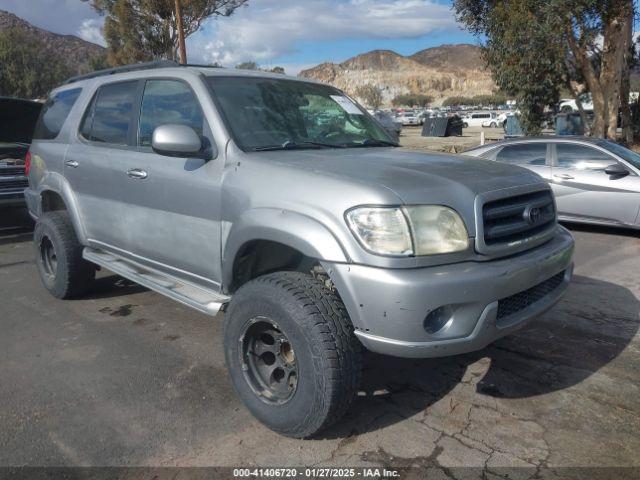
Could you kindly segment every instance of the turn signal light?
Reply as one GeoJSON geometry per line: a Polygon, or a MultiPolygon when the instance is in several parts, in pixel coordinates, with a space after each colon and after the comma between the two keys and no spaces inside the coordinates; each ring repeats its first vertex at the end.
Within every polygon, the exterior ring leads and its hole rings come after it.
{"type": "Polygon", "coordinates": [[[31,165],[31,154],[29,150],[26,154],[25,159],[25,175],[29,176],[31,165]]]}

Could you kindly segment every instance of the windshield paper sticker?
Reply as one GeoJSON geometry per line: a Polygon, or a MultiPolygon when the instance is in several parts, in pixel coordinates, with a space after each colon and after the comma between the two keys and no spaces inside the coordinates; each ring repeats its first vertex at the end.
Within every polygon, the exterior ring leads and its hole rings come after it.
{"type": "Polygon", "coordinates": [[[354,115],[363,115],[362,111],[346,96],[334,95],[329,96],[337,103],[340,105],[340,106],[346,113],[354,115]]]}

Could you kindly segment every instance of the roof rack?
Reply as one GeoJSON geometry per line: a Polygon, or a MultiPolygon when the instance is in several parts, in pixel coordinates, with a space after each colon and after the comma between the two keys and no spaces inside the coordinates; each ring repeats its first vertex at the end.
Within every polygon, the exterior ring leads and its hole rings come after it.
{"type": "Polygon", "coordinates": [[[180,66],[177,62],[166,60],[161,60],[159,61],[147,62],[128,65],[95,71],[87,74],[75,76],[68,79],[65,83],[66,84],[74,83],[83,80],[120,73],[136,71],[180,66]]]}
{"type": "Polygon", "coordinates": [[[206,68],[214,68],[220,69],[225,68],[219,65],[211,64],[204,64],[189,63],[185,64],[177,64],[177,66],[182,67],[206,68]]]}

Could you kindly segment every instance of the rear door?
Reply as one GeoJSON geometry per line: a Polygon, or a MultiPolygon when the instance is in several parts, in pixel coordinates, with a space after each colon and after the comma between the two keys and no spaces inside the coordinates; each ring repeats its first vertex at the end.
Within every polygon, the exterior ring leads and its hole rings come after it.
{"type": "Polygon", "coordinates": [[[556,198],[559,214],[568,219],[572,218],[597,222],[611,222],[625,224],[634,224],[637,215],[639,203],[638,193],[638,176],[633,172],[627,176],[611,176],[605,173],[606,166],[619,163],[617,159],[608,153],[593,146],[558,141],[554,146],[552,173],[552,185],[556,198]]]}
{"type": "Polygon", "coordinates": [[[128,237],[132,234],[131,226],[126,223],[127,214],[131,208],[129,201],[123,194],[123,183],[127,175],[118,169],[116,165],[120,158],[130,153],[135,132],[135,111],[138,101],[141,82],[133,80],[105,84],[99,87],[85,111],[78,130],[73,136],[64,161],[64,173],[75,194],[82,217],[87,236],[92,245],[102,248],[107,247],[118,250],[126,250],[128,237]]]}
{"type": "Polygon", "coordinates": [[[551,175],[549,148],[547,142],[529,142],[527,143],[508,144],[494,152],[490,153],[488,158],[504,163],[507,163],[524,167],[536,173],[549,182],[551,175]]]}

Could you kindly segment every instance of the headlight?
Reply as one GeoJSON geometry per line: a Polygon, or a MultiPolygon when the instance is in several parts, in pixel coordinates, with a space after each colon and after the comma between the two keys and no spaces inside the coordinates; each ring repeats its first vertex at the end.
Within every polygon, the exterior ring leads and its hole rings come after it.
{"type": "Polygon", "coordinates": [[[415,255],[423,255],[451,253],[465,250],[468,246],[468,235],[465,225],[458,213],[449,207],[435,206],[413,206],[404,208],[408,218],[413,235],[415,255]]]}
{"type": "Polygon", "coordinates": [[[386,255],[409,255],[413,253],[410,233],[408,224],[404,215],[400,208],[361,207],[350,211],[346,215],[347,221],[352,231],[366,249],[374,253],[386,255]]]}
{"type": "Polygon", "coordinates": [[[346,216],[347,221],[355,236],[366,249],[376,254],[404,256],[451,253],[465,250],[468,246],[468,234],[465,226],[458,213],[448,207],[433,205],[425,206],[393,207],[360,207],[349,211],[346,216]]]}

